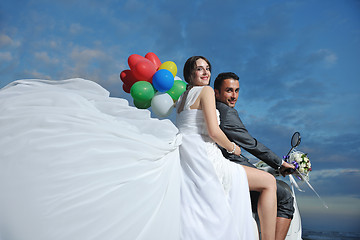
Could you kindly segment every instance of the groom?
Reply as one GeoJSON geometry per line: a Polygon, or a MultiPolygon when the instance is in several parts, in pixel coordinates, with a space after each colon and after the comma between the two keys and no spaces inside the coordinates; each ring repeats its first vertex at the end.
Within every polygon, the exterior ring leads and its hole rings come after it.
{"type": "MultiPolygon", "coordinates": [[[[235,73],[229,72],[218,74],[214,86],[216,101],[216,107],[220,113],[220,126],[229,139],[245,150],[266,163],[275,169],[279,169],[282,171],[292,166],[285,162],[268,148],[250,135],[239,117],[238,113],[234,108],[238,98],[239,92],[239,78],[235,73]]],[[[276,240],[285,239],[287,233],[294,213],[293,198],[290,192],[283,187],[284,182],[277,180],[277,205],[276,240]]],[[[221,149],[224,156],[230,160],[240,164],[256,168],[243,156],[237,156],[233,154],[228,154],[225,149],[221,149]]],[[[258,192],[251,192],[251,198],[253,207],[253,211],[256,211],[257,205],[258,192]]]]}

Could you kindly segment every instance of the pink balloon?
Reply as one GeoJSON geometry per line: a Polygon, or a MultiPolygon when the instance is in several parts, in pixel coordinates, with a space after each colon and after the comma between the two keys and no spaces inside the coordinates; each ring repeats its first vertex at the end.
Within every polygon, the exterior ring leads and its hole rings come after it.
{"type": "Polygon", "coordinates": [[[129,56],[128,59],[128,64],[131,70],[133,70],[135,66],[138,62],[147,59],[142,56],[137,54],[133,54],[129,56]]]}
{"type": "Polygon", "coordinates": [[[132,70],[132,72],[135,77],[138,81],[146,81],[152,83],[152,78],[156,71],[156,68],[154,64],[149,60],[144,58],[144,60],[138,62],[132,70]]]}
{"type": "Polygon", "coordinates": [[[149,59],[155,66],[157,70],[160,67],[161,63],[160,59],[159,59],[155,53],[151,52],[150,52],[146,54],[145,57],[145,58],[149,59]]]}

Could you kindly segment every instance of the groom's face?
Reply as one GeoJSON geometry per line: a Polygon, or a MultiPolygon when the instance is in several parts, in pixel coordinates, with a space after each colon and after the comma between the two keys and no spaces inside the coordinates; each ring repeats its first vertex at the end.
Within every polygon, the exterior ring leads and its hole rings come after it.
{"type": "Polygon", "coordinates": [[[224,80],[223,81],[220,90],[215,90],[215,95],[217,100],[222,102],[226,104],[230,107],[234,107],[237,101],[239,93],[239,82],[238,80],[230,79],[226,79],[224,80]]]}

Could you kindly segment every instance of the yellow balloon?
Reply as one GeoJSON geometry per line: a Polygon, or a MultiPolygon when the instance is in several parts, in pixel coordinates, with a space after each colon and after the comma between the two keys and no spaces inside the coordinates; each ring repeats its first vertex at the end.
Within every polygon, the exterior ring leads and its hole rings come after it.
{"type": "Polygon", "coordinates": [[[177,73],[177,67],[175,63],[171,61],[167,61],[163,63],[162,63],[159,68],[159,70],[161,69],[165,69],[170,71],[173,75],[175,77],[177,73]]]}

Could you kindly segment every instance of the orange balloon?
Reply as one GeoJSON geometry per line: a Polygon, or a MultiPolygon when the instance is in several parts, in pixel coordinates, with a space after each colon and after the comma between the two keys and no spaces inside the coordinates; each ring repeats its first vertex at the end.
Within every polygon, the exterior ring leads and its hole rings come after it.
{"type": "Polygon", "coordinates": [[[143,60],[147,58],[145,58],[142,56],[137,54],[133,54],[129,56],[128,59],[128,64],[131,70],[133,70],[135,66],[138,62],[143,60]]]}
{"type": "Polygon", "coordinates": [[[146,81],[152,83],[152,78],[156,71],[156,68],[154,64],[149,60],[144,58],[144,60],[138,62],[132,70],[132,72],[135,77],[138,81],[146,81]]]}
{"type": "Polygon", "coordinates": [[[146,54],[145,57],[145,58],[149,59],[155,66],[157,70],[160,67],[161,63],[160,59],[159,59],[155,53],[151,52],[150,52],[146,54]]]}

